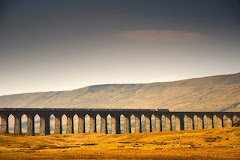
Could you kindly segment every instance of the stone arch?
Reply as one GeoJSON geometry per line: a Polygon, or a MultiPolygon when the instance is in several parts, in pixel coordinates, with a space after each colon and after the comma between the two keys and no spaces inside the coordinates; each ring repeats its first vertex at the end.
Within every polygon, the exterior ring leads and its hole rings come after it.
{"type": "Polygon", "coordinates": [[[193,130],[194,128],[194,115],[190,114],[187,114],[186,116],[186,120],[187,124],[186,122],[187,128],[187,130],[193,130]]]}
{"type": "Polygon", "coordinates": [[[131,133],[136,133],[136,122],[135,119],[136,121],[135,116],[133,113],[130,117],[130,123],[131,129],[131,133]]]}
{"type": "Polygon", "coordinates": [[[125,133],[126,126],[125,125],[125,116],[126,115],[122,114],[120,116],[120,131],[121,135],[123,133],[125,133]]]}
{"type": "Polygon", "coordinates": [[[171,118],[172,122],[172,130],[178,131],[183,130],[185,129],[184,125],[185,125],[184,119],[184,115],[180,114],[174,114],[174,116],[173,114],[171,118]]]}
{"type": "Polygon", "coordinates": [[[223,127],[232,127],[233,123],[233,119],[232,115],[230,115],[224,114],[223,117],[223,127]]]}
{"type": "Polygon", "coordinates": [[[143,114],[140,116],[141,122],[140,126],[141,124],[141,133],[147,132],[146,131],[146,118],[144,114],[143,114]]]}
{"type": "Polygon", "coordinates": [[[171,131],[171,127],[172,129],[171,124],[171,115],[162,115],[161,119],[162,123],[162,131],[171,131]]]}
{"type": "Polygon", "coordinates": [[[155,132],[156,130],[156,118],[154,114],[153,113],[150,117],[150,124],[151,122],[150,127],[150,132],[155,132]]]}
{"type": "Polygon", "coordinates": [[[21,132],[22,134],[26,134],[27,132],[27,115],[25,114],[24,113],[21,117],[21,132]]]}
{"type": "Polygon", "coordinates": [[[97,130],[98,128],[97,133],[99,130],[99,133],[103,134],[107,134],[108,133],[107,128],[107,124],[108,126],[107,121],[107,115],[104,113],[99,114],[99,117],[96,118],[96,119],[100,117],[100,121],[98,126],[96,127],[98,127],[97,130]]]}
{"type": "Polygon", "coordinates": [[[217,128],[217,116],[215,115],[213,115],[213,128],[217,128]]]}
{"type": "Polygon", "coordinates": [[[206,121],[205,125],[206,123],[206,128],[209,129],[215,128],[214,127],[214,115],[210,114],[206,114],[205,117],[206,115],[206,121]]]}
{"type": "Polygon", "coordinates": [[[239,127],[240,125],[240,119],[238,115],[237,117],[236,113],[234,116],[233,114],[233,127],[239,127]]]}
{"type": "Polygon", "coordinates": [[[78,122],[79,124],[78,120],[79,118],[77,114],[74,114],[73,117],[73,125],[74,129],[73,127],[73,133],[78,133],[78,122]]]}
{"type": "Polygon", "coordinates": [[[37,135],[40,133],[40,118],[39,114],[36,114],[33,119],[35,120],[33,120],[34,126],[34,134],[37,135]]]}
{"type": "Polygon", "coordinates": [[[135,133],[141,133],[141,129],[142,131],[141,126],[141,122],[142,124],[141,119],[141,114],[139,114],[135,113],[134,115],[135,117],[135,121],[134,119],[135,125],[135,133]]]}
{"type": "Polygon", "coordinates": [[[222,128],[223,126],[223,116],[219,114],[220,115],[215,114],[213,117],[213,120],[214,128],[222,128]]]}
{"type": "Polygon", "coordinates": [[[54,114],[51,114],[49,118],[50,128],[50,134],[54,134],[55,132],[55,121],[56,119],[54,114]]]}
{"type": "Polygon", "coordinates": [[[166,131],[166,126],[165,121],[166,123],[166,119],[165,115],[162,115],[160,119],[161,119],[161,121],[162,131],[166,131]]]}
{"type": "Polygon", "coordinates": [[[78,133],[85,133],[85,113],[78,113],[78,133]]]}
{"type": "Polygon", "coordinates": [[[107,126],[107,134],[111,134],[112,132],[112,116],[113,115],[109,114],[106,116],[107,126]]]}
{"type": "Polygon", "coordinates": [[[1,132],[0,133],[5,134],[9,133],[8,132],[8,125],[9,127],[8,122],[8,116],[10,115],[6,114],[0,114],[1,118],[1,132]]]}
{"type": "Polygon", "coordinates": [[[203,129],[207,129],[208,127],[208,119],[207,115],[204,114],[203,117],[203,129]]]}
{"type": "Polygon", "coordinates": [[[90,115],[88,114],[86,114],[84,118],[85,124],[85,133],[89,133],[90,131],[90,115]]]}
{"type": "Polygon", "coordinates": [[[125,114],[124,117],[125,117],[124,122],[124,133],[131,133],[132,128],[131,127],[131,114],[125,114]]]}
{"type": "Polygon", "coordinates": [[[198,116],[197,115],[193,115],[193,130],[199,129],[198,128],[198,116]]]}
{"type": "Polygon", "coordinates": [[[184,130],[188,130],[188,116],[186,115],[185,114],[183,120],[184,118],[184,130]]]}
{"type": "Polygon", "coordinates": [[[101,120],[102,116],[99,114],[97,114],[96,117],[96,123],[95,121],[96,127],[95,125],[96,129],[96,133],[101,133],[101,120]]]}
{"type": "Polygon", "coordinates": [[[197,125],[196,129],[203,129],[204,127],[204,115],[202,114],[197,114],[196,117],[197,115],[196,123],[196,127],[197,125]]]}
{"type": "Polygon", "coordinates": [[[177,130],[176,127],[176,116],[174,115],[172,115],[170,119],[171,119],[171,124],[172,128],[171,126],[172,130],[172,131],[176,131],[177,130]]]}
{"type": "Polygon", "coordinates": [[[61,118],[62,122],[62,127],[61,125],[62,129],[62,134],[65,134],[67,130],[67,115],[65,114],[63,114],[61,118]]]}
{"type": "Polygon", "coordinates": [[[161,119],[162,121],[162,127],[163,131],[170,131],[171,129],[171,116],[167,115],[162,115],[161,119]]]}
{"type": "Polygon", "coordinates": [[[223,127],[226,128],[227,126],[227,117],[225,113],[223,116],[223,127]]]}
{"type": "Polygon", "coordinates": [[[8,121],[8,133],[14,133],[14,130],[15,126],[14,128],[15,122],[15,118],[13,114],[10,114],[7,119],[8,121]]]}

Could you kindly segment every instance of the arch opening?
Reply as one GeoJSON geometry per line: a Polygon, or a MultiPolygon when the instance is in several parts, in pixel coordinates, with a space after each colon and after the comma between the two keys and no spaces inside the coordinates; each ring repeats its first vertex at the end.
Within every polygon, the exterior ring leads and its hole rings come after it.
{"type": "Polygon", "coordinates": [[[167,116],[163,115],[161,117],[162,131],[166,131],[166,117],[167,116]]]}
{"type": "Polygon", "coordinates": [[[239,127],[240,125],[240,120],[238,116],[234,115],[233,116],[233,127],[239,127]]]}
{"type": "Polygon", "coordinates": [[[136,116],[132,115],[131,114],[130,119],[131,133],[136,133],[136,127],[135,129],[136,126],[135,117],[136,116]]]}
{"type": "Polygon", "coordinates": [[[86,114],[84,120],[85,118],[85,133],[89,133],[90,131],[90,118],[89,114],[86,114]]]}
{"type": "Polygon", "coordinates": [[[223,127],[228,127],[227,116],[225,115],[223,115],[223,127]]]}
{"type": "Polygon", "coordinates": [[[37,113],[34,117],[34,134],[37,135],[40,133],[40,117],[37,113]]]}
{"type": "Polygon", "coordinates": [[[125,133],[125,126],[126,128],[125,123],[125,117],[122,113],[120,116],[120,131],[121,135],[123,133],[125,133]]]}
{"type": "Polygon", "coordinates": [[[23,114],[21,117],[21,130],[22,134],[26,134],[27,132],[27,118],[26,114],[23,114]]]}
{"type": "Polygon", "coordinates": [[[96,124],[95,122],[96,126],[96,133],[100,133],[101,131],[101,116],[102,115],[98,114],[96,116],[96,124]]]}
{"type": "Polygon", "coordinates": [[[8,133],[13,134],[14,132],[14,130],[15,118],[11,113],[8,117],[8,133]]]}
{"type": "Polygon", "coordinates": [[[141,125],[140,123],[141,127],[141,132],[143,133],[147,130],[145,128],[146,124],[146,120],[145,115],[142,114],[140,118],[141,120],[141,125]]]}
{"type": "Polygon", "coordinates": [[[155,115],[151,115],[150,117],[150,121],[151,125],[150,124],[151,128],[150,131],[155,132],[156,130],[156,119],[155,115]]]}
{"type": "Polygon", "coordinates": [[[194,130],[198,129],[198,119],[197,115],[194,115],[193,118],[193,128],[194,130]]]}
{"type": "Polygon", "coordinates": [[[171,119],[171,121],[172,131],[176,131],[176,116],[174,115],[172,115],[170,119],[171,119]]]}
{"type": "Polygon", "coordinates": [[[215,114],[213,117],[213,128],[217,128],[217,116],[215,114]]]}
{"type": "Polygon", "coordinates": [[[208,119],[206,115],[204,115],[203,118],[203,129],[207,129],[208,127],[208,119]]]}
{"type": "Polygon", "coordinates": [[[55,117],[52,113],[49,118],[50,128],[50,134],[54,134],[55,132],[55,117]]]}
{"type": "Polygon", "coordinates": [[[223,127],[232,127],[233,125],[233,116],[229,115],[224,115],[223,118],[223,127]]]}
{"type": "Polygon", "coordinates": [[[184,130],[188,130],[188,119],[187,115],[184,115],[184,130]]]}
{"type": "Polygon", "coordinates": [[[112,125],[111,120],[112,122],[112,117],[109,113],[107,116],[107,134],[111,134],[112,132],[112,128],[111,127],[112,125]]]}
{"type": "Polygon", "coordinates": [[[73,128],[74,126],[73,131],[74,135],[76,133],[78,133],[78,122],[79,124],[78,120],[78,116],[76,113],[73,117],[73,128]]]}
{"type": "Polygon", "coordinates": [[[62,129],[62,134],[66,134],[67,126],[67,118],[66,114],[63,114],[61,118],[62,120],[62,127],[61,125],[62,129]]]}

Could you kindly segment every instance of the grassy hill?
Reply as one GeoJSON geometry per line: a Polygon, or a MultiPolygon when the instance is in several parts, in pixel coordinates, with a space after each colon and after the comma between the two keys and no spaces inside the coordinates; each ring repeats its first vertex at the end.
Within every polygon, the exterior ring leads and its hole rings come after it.
{"type": "Polygon", "coordinates": [[[148,133],[139,133],[115,135],[97,134],[69,134],[42,136],[24,136],[4,135],[0,135],[0,159],[80,159],[157,159],[217,159],[239,159],[240,155],[240,127],[235,127],[237,128],[212,129],[185,131],[160,132],[148,133]]]}
{"type": "Polygon", "coordinates": [[[0,107],[4,108],[49,108],[117,108],[166,108],[175,111],[240,111],[240,73],[235,74],[190,79],[171,82],[161,82],[145,84],[111,84],[90,86],[70,91],[48,92],[19,94],[13,95],[0,96],[0,107]]]}

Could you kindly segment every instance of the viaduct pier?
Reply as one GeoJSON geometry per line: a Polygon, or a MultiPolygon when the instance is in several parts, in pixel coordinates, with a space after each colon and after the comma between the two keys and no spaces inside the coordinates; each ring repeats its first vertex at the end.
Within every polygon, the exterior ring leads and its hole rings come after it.
{"type": "Polygon", "coordinates": [[[240,112],[171,112],[165,109],[94,109],[84,109],[70,108],[66,109],[62,108],[0,108],[1,125],[0,130],[1,134],[9,134],[9,117],[10,115],[14,116],[14,134],[18,135],[22,135],[22,117],[24,114],[27,118],[27,129],[26,134],[30,136],[35,135],[35,117],[38,115],[40,119],[39,135],[50,135],[50,116],[55,116],[54,133],[57,134],[62,134],[62,118],[64,114],[67,118],[66,133],[74,133],[74,124],[77,125],[77,133],[86,133],[86,123],[88,123],[89,128],[88,132],[92,133],[96,132],[104,134],[136,133],[147,132],[156,132],[165,131],[182,130],[205,129],[231,127],[239,120],[240,112]],[[74,122],[74,116],[77,117],[77,123],[74,122]],[[86,116],[90,117],[90,121],[86,121],[86,116]],[[101,126],[97,130],[97,124],[101,126]]]}

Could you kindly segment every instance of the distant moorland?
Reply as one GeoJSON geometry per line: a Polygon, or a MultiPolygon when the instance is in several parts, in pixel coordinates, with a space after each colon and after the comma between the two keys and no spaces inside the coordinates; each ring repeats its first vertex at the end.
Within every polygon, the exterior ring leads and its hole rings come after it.
{"type": "Polygon", "coordinates": [[[172,111],[240,111],[240,73],[235,74],[190,79],[171,82],[160,82],[145,84],[111,84],[90,86],[70,91],[59,91],[35,93],[29,93],[12,95],[0,96],[0,108],[55,108],[59,107],[64,108],[149,108],[166,108],[172,111]]]}

